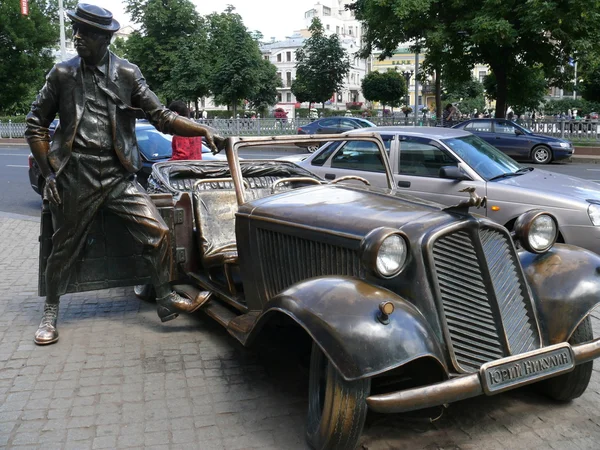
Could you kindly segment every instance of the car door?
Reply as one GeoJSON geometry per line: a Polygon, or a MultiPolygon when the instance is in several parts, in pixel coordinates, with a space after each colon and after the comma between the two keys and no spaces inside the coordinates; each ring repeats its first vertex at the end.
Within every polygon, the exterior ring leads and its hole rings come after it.
{"type": "MultiPolygon", "coordinates": [[[[330,144],[319,153],[316,157],[311,159],[310,166],[302,165],[308,170],[328,180],[332,181],[341,177],[350,175],[362,177],[366,179],[374,186],[387,188],[387,181],[384,164],[381,160],[378,147],[373,142],[359,141],[349,141],[340,143],[336,142],[330,144]]],[[[388,155],[394,136],[389,135],[382,137],[388,155]]]]}
{"type": "Polygon", "coordinates": [[[519,129],[510,121],[502,119],[499,119],[493,122],[494,140],[493,145],[514,159],[527,159],[529,156],[529,145],[527,137],[524,133],[519,132],[519,129]]]}
{"type": "Polygon", "coordinates": [[[469,123],[463,127],[464,130],[472,133],[480,137],[489,143],[495,145],[496,135],[493,133],[492,120],[483,119],[485,120],[475,120],[469,123]]]}
{"type": "Polygon", "coordinates": [[[340,125],[339,132],[341,133],[352,130],[362,128],[355,120],[348,118],[341,118],[340,121],[340,125]]]}
{"type": "MultiPolygon", "coordinates": [[[[461,181],[453,179],[444,178],[440,177],[440,168],[446,166],[460,167],[463,163],[437,142],[428,138],[409,136],[398,136],[398,156],[395,160],[394,175],[395,184],[400,192],[405,191],[420,198],[440,203],[447,206],[452,206],[469,197],[468,193],[459,191],[467,187],[475,187],[478,195],[482,197],[486,194],[486,185],[484,181],[466,180],[461,181]]],[[[487,213],[483,210],[478,208],[477,213],[483,215],[487,213]]]]}
{"type": "Polygon", "coordinates": [[[339,133],[340,119],[338,118],[328,118],[319,122],[315,131],[316,134],[334,134],[339,133]]]}

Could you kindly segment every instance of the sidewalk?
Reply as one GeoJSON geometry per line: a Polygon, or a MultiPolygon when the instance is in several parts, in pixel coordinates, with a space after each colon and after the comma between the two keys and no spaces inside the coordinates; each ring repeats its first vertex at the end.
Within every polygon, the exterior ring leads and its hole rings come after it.
{"type": "MultiPolygon", "coordinates": [[[[63,296],[59,320],[60,342],[46,347],[36,347],[31,340],[40,319],[43,301],[37,295],[37,262],[39,224],[37,220],[0,212],[0,409],[0,448],[19,449],[194,449],[306,449],[304,434],[308,371],[294,352],[294,342],[283,339],[263,339],[252,349],[241,348],[223,329],[201,313],[160,324],[153,305],[137,300],[129,287],[63,296]]],[[[553,403],[526,389],[489,398],[481,397],[451,405],[439,419],[431,423],[427,414],[381,415],[370,413],[359,448],[372,450],[399,449],[597,449],[600,441],[600,378],[597,365],[590,386],[584,396],[567,405],[553,403]]],[[[600,335],[600,320],[593,318],[595,334],[600,335]]],[[[441,413],[438,409],[429,412],[434,419],[441,413]]]]}

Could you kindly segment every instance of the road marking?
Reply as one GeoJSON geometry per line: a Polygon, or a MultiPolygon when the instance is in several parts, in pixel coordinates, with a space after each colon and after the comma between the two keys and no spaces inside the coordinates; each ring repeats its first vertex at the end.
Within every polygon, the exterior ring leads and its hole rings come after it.
{"type": "Polygon", "coordinates": [[[24,168],[29,168],[29,166],[27,165],[6,165],[6,167],[24,168]]]}

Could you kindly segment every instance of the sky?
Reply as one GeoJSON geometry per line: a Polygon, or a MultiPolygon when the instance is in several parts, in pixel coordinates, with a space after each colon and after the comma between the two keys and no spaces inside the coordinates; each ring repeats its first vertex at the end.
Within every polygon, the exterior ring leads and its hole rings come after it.
{"type": "MultiPolygon", "coordinates": [[[[191,0],[196,6],[198,14],[205,15],[215,12],[219,13],[224,11],[228,4],[234,5],[236,13],[241,15],[245,26],[251,31],[258,30],[264,35],[265,41],[273,37],[279,40],[291,35],[294,31],[303,28],[305,11],[311,9],[319,0],[197,0],[191,0]]],[[[86,3],[95,4],[103,7],[112,12],[115,19],[119,21],[123,26],[131,22],[125,11],[125,4],[120,0],[87,0],[86,3]]]]}

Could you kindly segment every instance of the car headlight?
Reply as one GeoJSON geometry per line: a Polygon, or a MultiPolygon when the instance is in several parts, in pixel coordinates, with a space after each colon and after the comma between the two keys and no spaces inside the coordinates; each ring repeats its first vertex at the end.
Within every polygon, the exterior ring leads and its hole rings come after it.
{"type": "Polygon", "coordinates": [[[408,242],[404,234],[394,229],[382,227],[370,232],[363,240],[361,246],[363,263],[367,269],[376,275],[383,278],[391,278],[398,275],[404,268],[406,264],[408,253],[408,242]]]}
{"type": "Polygon", "coordinates": [[[528,251],[534,253],[543,253],[549,250],[555,243],[558,236],[558,226],[555,217],[548,213],[540,210],[533,210],[525,213],[520,216],[515,223],[515,234],[522,246],[528,251]]]}
{"type": "Polygon", "coordinates": [[[599,204],[591,203],[588,207],[588,214],[591,221],[594,226],[600,226],[600,206],[599,204]]]}
{"type": "Polygon", "coordinates": [[[566,142],[560,142],[559,145],[561,148],[570,148],[571,146],[571,144],[566,142]]]}

